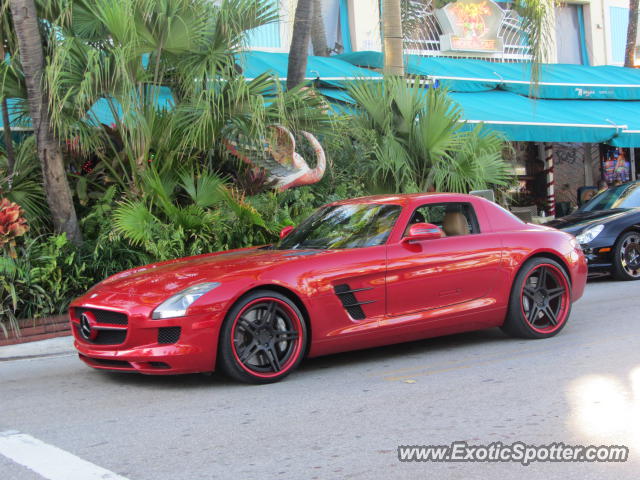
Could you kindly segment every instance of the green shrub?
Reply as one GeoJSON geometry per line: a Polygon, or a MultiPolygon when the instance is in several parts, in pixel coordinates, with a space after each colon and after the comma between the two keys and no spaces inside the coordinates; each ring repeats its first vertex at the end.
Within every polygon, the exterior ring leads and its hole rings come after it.
{"type": "Polygon", "coordinates": [[[6,254],[0,257],[0,316],[5,324],[2,328],[6,335],[7,327],[16,328],[16,320],[20,318],[35,318],[65,312],[71,300],[92,285],[94,279],[88,274],[86,264],[80,257],[78,250],[67,239],[65,234],[44,237],[28,238],[20,248],[15,260],[6,254]]]}

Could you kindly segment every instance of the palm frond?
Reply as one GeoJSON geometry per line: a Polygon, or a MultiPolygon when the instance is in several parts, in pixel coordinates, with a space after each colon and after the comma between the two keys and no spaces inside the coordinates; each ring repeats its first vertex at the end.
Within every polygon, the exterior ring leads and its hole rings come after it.
{"type": "Polygon", "coordinates": [[[209,173],[202,173],[197,175],[192,171],[185,170],[179,174],[180,181],[180,185],[185,191],[191,200],[197,205],[202,208],[210,208],[220,203],[225,198],[222,193],[224,186],[224,181],[217,175],[209,173]]]}
{"type": "Polygon", "coordinates": [[[547,61],[552,50],[554,26],[554,12],[558,3],[557,0],[514,0],[514,8],[521,18],[521,28],[526,34],[531,54],[531,70],[532,88],[534,95],[540,75],[540,64],[547,61]]]}
{"type": "Polygon", "coordinates": [[[123,201],[116,209],[113,216],[114,224],[114,231],[122,235],[130,241],[132,245],[139,246],[148,243],[153,243],[154,239],[154,235],[158,229],[162,227],[161,223],[144,202],[140,201],[123,201]]]}

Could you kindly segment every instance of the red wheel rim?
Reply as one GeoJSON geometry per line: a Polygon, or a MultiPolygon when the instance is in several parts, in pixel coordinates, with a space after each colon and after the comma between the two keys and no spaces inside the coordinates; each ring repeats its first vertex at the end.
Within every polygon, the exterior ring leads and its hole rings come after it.
{"type": "Polygon", "coordinates": [[[561,328],[567,318],[570,304],[570,293],[569,284],[566,277],[559,268],[551,264],[540,264],[531,269],[525,278],[520,294],[522,314],[530,328],[539,333],[551,333],[561,328]]]}
{"type": "Polygon", "coordinates": [[[301,354],[302,346],[302,322],[300,318],[290,305],[281,299],[270,297],[264,297],[254,300],[244,306],[235,318],[231,331],[231,348],[238,365],[251,375],[263,378],[272,378],[281,375],[291,369],[301,354]]]}

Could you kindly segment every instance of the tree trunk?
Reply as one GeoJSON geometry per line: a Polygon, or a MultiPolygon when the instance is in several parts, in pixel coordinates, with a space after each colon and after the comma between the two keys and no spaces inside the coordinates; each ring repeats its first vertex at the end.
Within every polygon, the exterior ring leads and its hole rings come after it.
{"type": "Polygon", "coordinates": [[[314,55],[319,56],[328,56],[328,48],[324,20],[322,12],[322,5],[321,0],[313,0],[313,13],[312,18],[311,39],[314,55]]]}
{"type": "Polygon", "coordinates": [[[287,86],[288,89],[293,88],[304,81],[306,70],[308,51],[311,34],[311,24],[313,9],[313,0],[299,0],[296,9],[288,63],[287,86]]]}
{"type": "Polygon", "coordinates": [[[56,232],[64,232],[72,243],[78,244],[82,241],[71,192],[67,178],[62,154],[51,125],[47,97],[44,90],[44,55],[34,0],[10,0],[11,11],[27,89],[28,102],[38,153],[42,168],[45,192],[56,232]]]}
{"type": "Polygon", "coordinates": [[[635,52],[637,44],[638,24],[638,17],[639,13],[638,9],[639,5],[639,0],[630,0],[629,17],[627,36],[627,41],[625,51],[625,67],[635,67],[635,52]]]}
{"type": "Polygon", "coordinates": [[[403,49],[403,40],[401,6],[401,0],[383,0],[383,11],[382,9],[383,21],[384,55],[384,71],[388,74],[400,76],[404,76],[403,49]]]}

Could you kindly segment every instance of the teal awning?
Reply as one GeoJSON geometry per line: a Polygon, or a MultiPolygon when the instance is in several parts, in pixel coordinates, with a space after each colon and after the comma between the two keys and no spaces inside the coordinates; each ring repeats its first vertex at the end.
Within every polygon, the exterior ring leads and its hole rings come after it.
{"type": "MultiPolygon", "coordinates": [[[[599,143],[607,143],[621,147],[640,147],[640,117],[638,108],[639,102],[568,100],[535,100],[510,92],[496,90],[483,92],[450,92],[449,95],[462,107],[462,121],[469,130],[481,123],[492,129],[501,133],[510,141],[599,143]]],[[[333,102],[338,102],[346,112],[354,112],[348,105],[356,103],[347,93],[336,89],[320,89],[321,93],[333,102]]]]}
{"type": "MultiPolygon", "coordinates": [[[[405,55],[406,70],[409,74],[429,77],[452,91],[463,92],[474,92],[498,89],[529,96],[534,91],[537,98],[549,99],[640,100],[640,70],[613,66],[601,66],[593,67],[581,65],[555,64],[540,64],[540,75],[537,87],[532,90],[531,79],[531,64],[522,62],[500,63],[483,60],[441,57],[425,57],[413,55],[405,55]]],[[[336,57],[355,65],[373,68],[383,68],[383,53],[366,51],[343,54],[336,57]]]]}
{"type": "MultiPolygon", "coordinates": [[[[92,124],[98,124],[111,125],[116,123],[114,113],[120,118],[123,114],[122,108],[119,102],[114,99],[111,103],[105,98],[100,98],[90,109],[87,114],[87,121],[92,124]]],[[[169,110],[173,108],[174,104],[173,96],[170,88],[166,87],[160,87],[155,102],[156,109],[161,110],[169,110]]]]}
{"type": "MultiPolygon", "coordinates": [[[[483,60],[405,55],[405,63],[408,74],[431,78],[436,86],[447,88],[463,109],[463,120],[470,128],[478,123],[483,123],[504,134],[507,139],[514,141],[607,143],[621,147],[640,147],[640,70],[613,66],[592,67],[579,65],[543,64],[538,86],[533,89],[530,80],[530,63],[496,63],[483,60]]],[[[384,66],[381,52],[354,52],[337,56],[355,65],[376,68],[384,66]]]]}
{"type": "MultiPolygon", "coordinates": [[[[360,79],[378,79],[383,77],[380,73],[357,67],[352,64],[334,57],[308,56],[305,79],[310,80],[319,80],[323,84],[337,86],[344,85],[344,82],[360,79]]],[[[250,79],[269,71],[283,81],[287,79],[288,63],[288,54],[257,51],[247,51],[237,55],[237,63],[241,68],[244,76],[250,79]]]]}
{"type": "MultiPolygon", "coordinates": [[[[9,98],[7,101],[7,109],[9,117],[9,122],[11,130],[16,132],[21,131],[32,131],[31,120],[25,113],[27,110],[26,101],[15,98],[9,98]]],[[[4,130],[4,123],[0,115],[0,130],[4,130]]]]}
{"type": "Polygon", "coordinates": [[[630,128],[626,121],[627,117],[616,111],[614,104],[623,102],[567,100],[534,100],[514,93],[494,90],[489,92],[466,93],[454,92],[449,94],[462,107],[464,121],[470,128],[481,122],[494,130],[501,132],[511,141],[606,143],[630,128]]]}

